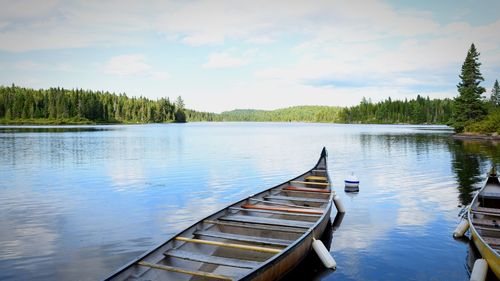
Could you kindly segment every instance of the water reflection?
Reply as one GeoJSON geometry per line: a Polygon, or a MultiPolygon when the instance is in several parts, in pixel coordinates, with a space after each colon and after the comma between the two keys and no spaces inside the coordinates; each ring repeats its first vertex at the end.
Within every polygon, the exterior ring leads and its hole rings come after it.
{"type": "Polygon", "coordinates": [[[96,132],[114,130],[118,128],[113,126],[105,127],[99,127],[91,126],[93,127],[83,126],[30,126],[23,127],[13,126],[4,127],[6,126],[0,126],[0,133],[57,133],[80,132],[96,132]]]}
{"type": "Polygon", "coordinates": [[[474,191],[482,187],[481,185],[485,178],[485,172],[491,167],[492,163],[496,163],[498,165],[500,158],[500,144],[493,142],[488,142],[472,140],[456,140],[448,142],[452,158],[452,168],[458,183],[459,197],[460,203],[463,205],[468,205],[472,200],[474,191]]]}
{"type": "Polygon", "coordinates": [[[388,126],[320,124],[215,123],[178,124],[134,126],[112,126],[114,130],[93,130],[62,133],[41,132],[21,133],[0,131],[0,264],[0,280],[34,279],[43,280],[66,279],[100,279],[130,260],[197,220],[239,199],[279,183],[310,168],[316,162],[320,148],[326,145],[329,150],[329,167],[333,183],[347,210],[340,227],[335,226],[339,216],[334,219],[332,231],[323,242],[331,249],[339,267],[335,272],[324,270],[314,254],[304,268],[304,279],[354,280],[403,280],[409,275],[421,280],[467,280],[467,272],[464,266],[466,247],[452,239],[450,234],[456,225],[459,207],[472,192],[465,187],[481,181],[490,159],[499,160],[498,147],[450,140],[448,131],[441,128],[426,130],[417,126],[388,126]],[[352,197],[343,192],[344,178],[353,171],[360,179],[362,192],[352,197]]]}

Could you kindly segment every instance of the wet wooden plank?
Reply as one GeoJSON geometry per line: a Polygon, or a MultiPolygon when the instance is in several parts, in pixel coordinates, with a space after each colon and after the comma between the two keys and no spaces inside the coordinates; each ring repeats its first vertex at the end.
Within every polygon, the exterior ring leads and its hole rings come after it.
{"type": "Polygon", "coordinates": [[[309,228],[314,225],[312,222],[308,222],[293,220],[286,220],[270,218],[258,217],[253,216],[235,215],[230,215],[219,218],[219,220],[232,221],[251,223],[263,224],[281,226],[286,226],[302,228],[309,228]]]}
{"type": "Polygon", "coordinates": [[[310,175],[312,176],[306,176],[305,179],[308,180],[323,181],[327,182],[325,181],[327,181],[327,177],[321,176],[316,176],[310,175]]]}
{"type": "Polygon", "coordinates": [[[243,205],[242,208],[232,207],[228,208],[231,210],[240,211],[254,212],[281,215],[293,216],[300,217],[316,217],[316,218],[320,217],[322,213],[316,214],[312,214],[297,212],[289,212],[277,210],[273,210],[268,208],[258,208],[248,207],[248,205],[243,205]]]}
{"type": "Polygon", "coordinates": [[[200,262],[220,265],[232,267],[245,268],[252,269],[258,267],[261,263],[253,261],[241,260],[237,259],[220,257],[187,251],[181,250],[173,249],[165,252],[164,255],[166,256],[178,258],[188,260],[200,262]]]}
{"type": "Polygon", "coordinates": [[[246,242],[265,244],[279,246],[287,246],[293,241],[281,239],[269,238],[254,236],[241,235],[215,231],[211,231],[207,230],[208,231],[196,231],[195,234],[205,236],[225,239],[246,242]]]}
{"type": "Polygon", "coordinates": [[[162,270],[174,272],[195,276],[208,278],[220,280],[233,280],[233,278],[228,276],[220,275],[207,272],[199,271],[195,271],[164,265],[148,263],[143,261],[140,261],[136,264],[143,266],[150,267],[150,268],[162,270]]]}
{"type": "Polygon", "coordinates": [[[266,196],[265,199],[284,200],[292,201],[296,201],[312,203],[326,203],[329,201],[324,199],[308,198],[301,197],[283,196],[276,195],[276,196],[270,195],[272,196],[266,196]]]}
{"type": "Polygon", "coordinates": [[[476,207],[472,208],[472,211],[477,212],[475,211],[480,212],[491,213],[496,214],[500,214],[500,209],[494,208],[479,207],[476,207]]]}
{"type": "Polygon", "coordinates": [[[329,183],[315,182],[298,181],[291,181],[291,183],[299,184],[310,185],[324,186],[328,186],[330,185],[329,183]]]}
{"type": "Polygon", "coordinates": [[[331,190],[329,189],[313,188],[301,187],[289,186],[284,188],[281,190],[290,191],[296,191],[307,192],[320,193],[324,193],[328,194],[331,193],[331,190]]]}
{"type": "MultiPolygon", "coordinates": [[[[282,207],[278,207],[263,205],[258,205],[246,204],[241,206],[242,208],[247,209],[253,209],[268,210],[281,211],[287,213],[311,214],[316,215],[322,215],[323,211],[318,209],[316,210],[311,209],[307,208],[294,208],[282,207]]],[[[268,201],[262,201],[265,202],[270,202],[268,201]]]]}
{"type": "Polygon", "coordinates": [[[253,251],[267,253],[271,253],[275,254],[281,252],[281,249],[280,249],[269,247],[254,246],[241,244],[229,243],[207,240],[199,239],[195,239],[183,237],[176,237],[175,240],[187,242],[192,243],[204,244],[209,245],[222,247],[235,248],[237,249],[253,251]]]}
{"type": "Polygon", "coordinates": [[[244,228],[259,229],[257,230],[272,231],[282,232],[293,233],[297,233],[301,234],[305,232],[305,230],[301,229],[296,229],[289,227],[279,227],[275,226],[263,225],[248,224],[232,222],[228,222],[209,220],[205,220],[204,223],[214,224],[217,225],[235,227],[244,228]]]}

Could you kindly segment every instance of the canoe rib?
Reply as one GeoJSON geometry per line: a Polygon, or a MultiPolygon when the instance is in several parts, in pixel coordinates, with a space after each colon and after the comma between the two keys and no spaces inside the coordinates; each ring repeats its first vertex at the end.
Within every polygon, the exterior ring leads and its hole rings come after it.
{"type": "Polygon", "coordinates": [[[227,276],[214,274],[212,273],[200,271],[196,271],[188,270],[180,268],[164,265],[148,263],[143,261],[139,261],[137,264],[141,266],[151,267],[150,268],[162,270],[174,272],[186,274],[194,276],[216,279],[221,280],[233,280],[233,278],[227,276]]]}
{"type": "Polygon", "coordinates": [[[219,238],[244,242],[248,242],[264,244],[279,246],[283,246],[285,247],[294,241],[281,239],[277,239],[261,237],[250,236],[244,235],[240,235],[228,233],[213,231],[196,231],[195,234],[198,235],[216,238],[219,238]]]}
{"type": "Polygon", "coordinates": [[[188,260],[206,263],[220,265],[225,266],[242,268],[246,268],[250,269],[258,267],[260,264],[259,262],[243,260],[229,258],[225,258],[216,256],[208,255],[181,250],[174,250],[169,250],[164,253],[165,257],[166,256],[188,260]]]}
{"type": "Polygon", "coordinates": [[[309,228],[315,224],[311,222],[298,221],[294,220],[286,220],[270,218],[239,215],[230,215],[223,217],[219,218],[220,220],[231,221],[242,222],[246,223],[263,224],[281,226],[287,226],[301,228],[309,228]]]}

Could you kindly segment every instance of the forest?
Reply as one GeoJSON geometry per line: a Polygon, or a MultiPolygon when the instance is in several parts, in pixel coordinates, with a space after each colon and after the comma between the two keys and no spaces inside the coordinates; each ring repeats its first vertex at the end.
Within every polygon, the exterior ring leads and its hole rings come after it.
{"type": "Polygon", "coordinates": [[[130,98],[123,94],[118,95],[113,93],[78,89],[53,88],[36,90],[13,85],[9,87],[0,86],[0,123],[45,123],[61,124],[90,123],[140,123],[163,122],[186,122],[186,114],[181,96],[174,104],[167,98],[152,100],[143,97],[135,98],[130,98]]]}
{"type": "Polygon", "coordinates": [[[150,123],[206,121],[210,122],[223,121],[287,122],[317,122],[340,123],[379,123],[398,124],[402,123],[417,124],[445,124],[449,121],[452,110],[452,100],[429,99],[419,96],[415,99],[401,101],[388,99],[380,102],[374,103],[364,98],[359,105],[346,108],[330,106],[297,106],[273,110],[240,109],[219,113],[201,112],[185,108],[183,100],[179,96],[174,103],[167,98],[153,100],[142,97],[129,97],[125,94],[120,94],[98,91],[75,89],[52,88],[36,90],[13,85],[9,87],[0,86],[0,123],[9,124],[82,124],[105,123],[150,123]]]}

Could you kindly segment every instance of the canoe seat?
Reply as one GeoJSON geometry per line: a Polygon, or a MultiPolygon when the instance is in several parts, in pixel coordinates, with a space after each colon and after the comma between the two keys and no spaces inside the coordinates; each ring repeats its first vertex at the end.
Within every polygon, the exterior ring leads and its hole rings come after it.
{"type": "Polygon", "coordinates": [[[290,181],[290,183],[300,184],[309,185],[326,186],[324,187],[329,186],[329,183],[327,182],[315,182],[299,181],[290,181]]]}
{"type": "MultiPolygon", "coordinates": [[[[280,215],[284,215],[294,217],[304,218],[305,217],[310,217],[317,218],[321,216],[320,214],[312,214],[288,212],[273,210],[258,208],[253,208],[251,207],[247,208],[229,207],[230,210],[235,211],[242,211],[258,213],[262,213],[280,215]]],[[[250,205],[253,206],[255,205],[250,205]]]]}
{"type": "Polygon", "coordinates": [[[208,272],[200,271],[189,270],[177,267],[170,266],[159,264],[155,264],[142,261],[140,261],[136,264],[143,266],[159,270],[163,270],[173,272],[185,274],[204,278],[207,278],[219,280],[233,280],[237,278],[233,277],[222,275],[220,275],[208,272]]]}
{"type": "Polygon", "coordinates": [[[229,258],[225,258],[216,256],[209,255],[187,251],[181,250],[173,249],[165,252],[164,255],[170,257],[200,262],[220,265],[232,267],[245,268],[252,269],[257,267],[261,264],[259,262],[229,258]]]}
{"type": "Polygon", "coordinates": [[[272,218],[260,217],[253,216],[235,215],[230,215],[228,216],[220,217],[219,220],[230,221],[242,222],[246,223],[265,224],[270,225],[285,226],[303,228],[311,228],[314,224],[313,222],[309,222],[293,220],[276,219],[272,218]]]}
{"type": "Polygon", "coordinates": [[[266,196],[265,199],[285,200],[292,201],[308,202],[313,203],[326,203],[330,200],[323,199],[309,198],[298,197],[284,196],[266,196]]]}
{"type": "Polygon", "coordinates": [[[496,192],[482,192],[479,196],[480,198],[485,199],[500,199],[500,193],[496,192]]]}
{"type": "Polygon", "coordinates": [[[195,234],[198,235],[216,238],[219,238],[244,242],[249,242],[279,246],[283,246],[285,247],[294,241],[279,239],[261,237],[251,236],[235,234],[221,232],[215,231],[196,231],[195,234]]]}
{"type": "Polygon", "coordinates": [[[331,190],[327,189],[314,188],[300,187],[290,186],[286,186],[288,187],[283,188],[283,190],[294,191],[310,192],[319,193],[331,193],[331,190]]]}
{"type": "Polygon", "coordinates": [[[256,205],[246,204],[241,206],[242,208],[247,209],[269,210],[291,213],[312,214],[318,215],[322,215],[324,211],[302,208],[297,208],[277,207],[272,206],[256,205]]]}
{"type": "Polygon", "coordinates": [[[321,176],[314,176],[313,175],[305,177],[305,180],[320,181],[325,181],[325,182],[327,181],[327,177],[321,176]]]}
{"type": "Polygon", "coordinates": [[[484,214],[489,215],[487,214],[494,215],[500,215],[500,209],[494,208],[478,207],[474,207],[473,209],[472,207],[472,212],[477,213],[484,214]]]}

